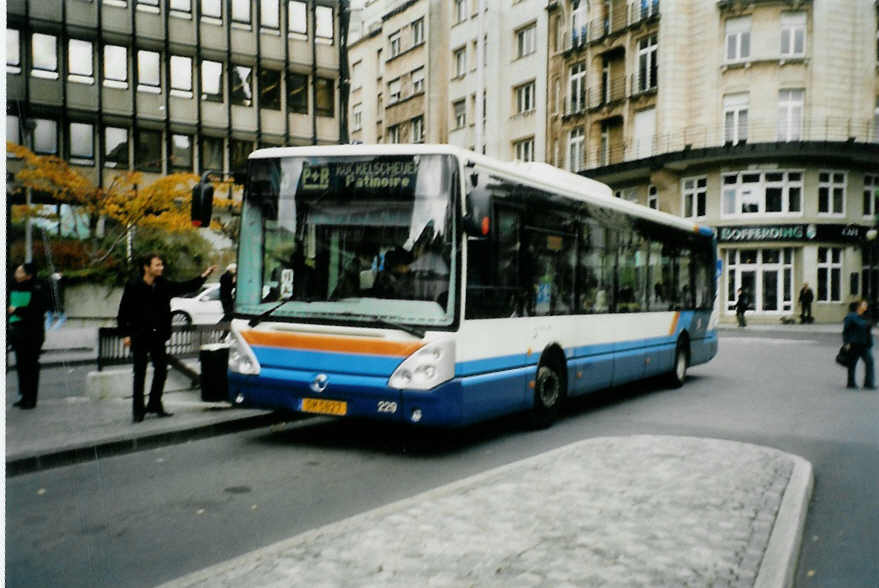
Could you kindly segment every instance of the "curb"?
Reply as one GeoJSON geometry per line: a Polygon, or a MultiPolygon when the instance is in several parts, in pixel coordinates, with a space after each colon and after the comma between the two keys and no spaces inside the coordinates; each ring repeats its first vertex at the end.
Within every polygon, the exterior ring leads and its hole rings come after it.
{"type": "Polygon", "coordinates": [[[265,413],[192,427],[141,435],[142,436],[121,435],[94,442],[89,442],[38,454],[24,454],[16,456],[6,456],[6,478],[48,469],[110,457],[178,443],[189,440],[200,439],[269,426],[285,420],[284,415],[272,412],[265,413]]]}
{"type": "Polygon", "coordinates": [[[814,477],[812,464],[798,456],[788,454],[794,461],[794,468],[789,479],[753,588],[788,588],[794,585],[795,578],[805,525],[806,517],[814,486],[814,477]]]}

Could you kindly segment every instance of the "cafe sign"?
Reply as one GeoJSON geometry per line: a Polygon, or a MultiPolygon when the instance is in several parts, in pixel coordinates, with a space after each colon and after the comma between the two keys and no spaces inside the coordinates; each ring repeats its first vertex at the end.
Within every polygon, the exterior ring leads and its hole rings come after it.
{"type": "Polygon", "coordinates": [[[785,224],[779,225],[723,226],[717,228],[718,241],[722,243],[737,242],[776,242],[799,241],[845,242],[851,243],[864,240],[869,227],[853,224],[844,225],[840,224],[785,224]]]}

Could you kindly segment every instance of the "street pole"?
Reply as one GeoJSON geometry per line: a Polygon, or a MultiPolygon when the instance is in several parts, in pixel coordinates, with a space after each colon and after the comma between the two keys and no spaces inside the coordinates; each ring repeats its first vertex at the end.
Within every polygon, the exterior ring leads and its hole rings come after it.
{"type": "MultiPolygon", "coordinates": [[[[32,227],[31,211],[32,199],[32,188],[26,187],[26,208],[25,231],[25,262],[29,263],[33,261],[33,250],[32,227]]],[[[34,133],[36,126],[36,121],[29,118],[23,122],[23,131],[27,140],[28,147],[32,152],[34,149],[34,133]]]]}

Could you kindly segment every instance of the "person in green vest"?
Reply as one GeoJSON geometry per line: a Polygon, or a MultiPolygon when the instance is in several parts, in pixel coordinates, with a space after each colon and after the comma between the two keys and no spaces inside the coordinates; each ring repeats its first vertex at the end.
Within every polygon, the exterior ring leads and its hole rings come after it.
{"type": "Polygon", "coordinates": [[[45,288],[36,278],[36,271],[33,263],[27,262],[16,267],[8,292],[7,313],[8,342],[13,348],[16,358],[16,368],[18,376],[20,399],[12,405],[21,409],[32,409],[36,407],[40,370],[39,357],[45,336],[44,327],[44,316],[48,306],[48,298],[45,288]]]}

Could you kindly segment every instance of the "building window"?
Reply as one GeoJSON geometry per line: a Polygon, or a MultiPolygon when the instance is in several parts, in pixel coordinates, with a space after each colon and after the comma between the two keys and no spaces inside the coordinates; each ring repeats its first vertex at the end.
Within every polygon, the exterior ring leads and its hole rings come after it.
{"type": "Polygon", "coordinates": [[[222,19],[222,0],[201,0],[201,15],[208,18],[220,20],[222,19]]]}
{"type": "Polygon", "coordinates": [[[725,96],[723,100],[724,114],[724,130],[725,142],[734,144],[747,141],[748,131],[748,119],[749,97],[749,93],[739,93],[725,96]]]}
{"type": "Polygon", "coordinates": [[[700,218],[706,216],[707,186],[707,177],[692,177],[690,178],[684,178],[682,182],[683,186],[683,193],[682,216],[686,218],[700,218]]]}
{"type": "Polygon", "coordinates": [[[49,119],[33,119],[36,125],[34,129],[32,138],[33,144],[32,149],[34,153],[41,154],[55,155],[58,154],[58,140],[57,121],[49,119]]]}
{"type": "Polygon", "coordinates": [[[803,173],[799,171],[780,171],[750,172],[752,171],[722,175],[722,216],[731,216],[757,214],[801,214],[803,203],[803,173]]]}
{"type": "Polygon", "coordinates": [[[161,93],[160,60],[160,54],[152,51],[139,50],[137,55],[138,59],[138,85],[137,90],[142,92],[157,93],[161,93]]]}
{"type": "Polygon", "coordinates": [[[127,168],[129,164],[128,129],[116,127],[106,127],[104,131],[104,165],[107,167],[114,167],[127,168]]]}
{"type": "Polygon", "coordinates": [[[586,106],[586,92],[585,79],[586,71],[585,62],[580,62],[571,66],[570,73],[569,108],[569,113],[574,113],[583,111],[586,106]]]}
{"type": "Polygon", "coordinates": [[[307,18],[306,3],[298,0],[290,0],[288,3],[289,32],[305,35],[308,29],[307,24],[307,18]]]}
{"type": "Polygon", "coordinates": [[[419,116],[414,118],[410,120],[411,137],[410,139],[412,143],[420,143],[424,141],[424,121],[423,116],[419,116]]]}
{"type": "Polygon", "coordinates": [[[415,46],[420,44],[424,42],[424,18],[420,18],[412,22],[411,26],[412,34],[412,45],[415,46]]]}
{"type": "Polygon", "coordinates": [[[316,111],[319,116],[333,117],[335,112],[334,103],[334,80],[327,78],[316,78],[317,89],[316,94],[316,111]]]}
{"type": "Polygon", "coordinates": [[[222,82],[223,76],[223,64],[218,62],[203,60],[201,64],[202,96],[202,100],[217,102],[223,102],[223,86],[222,82]]]}
{"type": "Polygon", "coordinates": [[[818,202],[818,214],[845,215],[846,172],[842,172],[822,171],[819,175],[818,202]]]}
{"type": "Polygon", "coordinates": [[[233,65],[231,68],[232,84],[230,98],[231,104],[241,106],[250,107],[253,103],[252,76],[253,68],[249,66],[233,65]]]}
{"type": "Polygon", "coordinates": [[[655,185],[649,185],[648,188],[647,202],[647,206],[652,209],[658,209],[658,193],[657,189],[655,185]]]}
{"type": "Polygon", "coordinates": [[[288,73],[287,78],[287,107],[289,112],[304,114],[308,114],[308,76],[303,74],[293,73],[288,73]]]}
{"type": "Polygon", "coordinates": [[[519,114],[533,111],[535,108],[535,82],[532,81],[515,88],[517,114],[518,112],[519,114]]]}
{"type": "Polygon", "coordinates": [[[863,208],[863,214],[866,216],[879,215],[879,175],[865,174],[864,179],[863,208]]]}
{"type": "Polygon", "coordinates": [[[172,55],[170,59],[171,81],[171,95],[184,98],[192,98],[192,59],[189,57],[172,55]]]}
{"type": "Polygon", "coordinates": [[[7,28],[6,45],[7,50],[6,57],[7,73],[21,73],[21,67],[20,34],[19,30],[7,28]]]}
{"type": "Polygon", "coordinates": [[[876,102],[876,106],[874,110],[873,125],[873,143],[879,143],[879,97],[877,97],[876,102]]]}
{"type": "Polygon", "coordinates": [[[793,90],[781,90],[779,94],[777,141],[796,141],[802,138],[803,109],[804,103],[804,91],[801,89],[793,90]]]}
{"type": "Polygon", "coordinates": [[[281,110],[281,72],[278,70],[264,69],[260,69],[259,77],[260,99],[260,107],[265,109],[276,110],[281,110]]]}
{"type": "Polygon", "coordinates": [[[315,32],[316,38],[332,43],[334,36],[333,11],[332,7],[319,5],[315,7],[315,32]]]}
{"type": "Polygon", "coordinates": [[[818,279],[817,290],[817,302],[841,302],[842,248],[834,247],[818,247],[818,254],[817,275],[818,279]]]}
{"type": "Polygon", "coordinates": [[[169,5],[171,11],[182,13],[187,15],[191,14],[192,7],[191,6],[191,0],[170,0],[169,5]]]}
{"type": "Polygon", "coordinates": [[[455,122],[455,129],[460,129],[466,126],[466,100],[459,100],[454,103],[453,106],[455,122]]]}
{"type": "Polygon", "coordinates": [[[657,35],[653,34],[638,41],[638,59],[639,65],[637,86],[639,91],[642,92],[656,88],[658,83],[658,52],[657,35]]]}
{"type": "Polygon", "coordinates": [[[177,134],[172,134],[172,151],[170,160],[172,168],[176,171],[192,171],[193,167],[193,147],[192,143],[193,139],[191,135],[177,134]]]}
{"type": "Polygon", "coordinates": [[[222,138],[208,137],[202,137],[201,142],[200,162],[201,172],[208,170],[223,171],[224,167],[224,142],[222,138]]]}
{"type": "Polygon", "coordinates": [[[568,169],[573,172],[579,171],[583,168],[584,154],[584,130],[581,126],[571,130],[568,139],[568,169]]]}
{"type": "Polygon", "coordinates": [[[464,22],[467,18],[467,14],[466,7],[467,0],[454,0],[454,23],[460,23],[464,22]]]}
{"type": "Polygon", "coordinates": [[[104,48],[104,71],[105,85],[118,88],[127,88],[128,65],[127,54],[127,48],[123,46],[107,45],[104,48]]]}
{"type": "MultiPolygon", "coordinates": [[[[21,140],[19,122],[19,117],[15,115],[7,115],[6,120],[6,141],[14,144],[21,145],[21,140]]],[[[7,158],[15,158],[11,153],[7,151],[7,158]]]]}
{"type": "Polygon", "coordinates": [[[393,104],[400,100],[401,94],[401,82],[398,78],[389,82],[388,86],[389,104],[393,104]]]}
{"type": "Polygon", "coordinates": [[[162,172],[162,131],[140,129],[136,131],[135,144],[135,165],[138,170],[158,173],[162,172]]]}
{"type": "Polygon", "coordinates": [[[146,9],[154,12],[158,12],[159,0],[137,0],[138,5],[142,5],[149,8],[146,9]]]}
{"type": "Polygon", "coordinates": [[[781,48],[780,52],[782,57],[793,58],[805,56],[806,34],[806,13],[789,13],[781,15],[781,48]]]}
{"type": "Polygon", "coordinates": [[[32,76],[50,79],[58,79],[57,38],[53,35],[38,33],[32,33],[32,76]]]}
{"type": "Polygon", "coordinates": [[[251,0],[233,0],[231,8],[231,17],[233,22],[248,25],[251,23],[251,0]]]}
{"type": "Polygon", "coordinates": [[[400,142],[400,125],[388,126],[386,139],[387,143],[392,144],[396,144],[400,142]]]}
{"type": "Polygon", "coordinates": [[[229,155],[230,161],[230,171],[234,172],[239,171],[246,170],[249,156],[253,150],[253,142],[244,140],[230,139],[230,151],[229,155]]]}
{"type": "Polygon", "coordinates": [[[513,147],[514,147],[515,159],[525,162],[534,161],[534,137],[530,137],[526,139],[514,142],[513,147]]]}
{"type": "Polygon", "coordinates": [[[355,104],[352,109],[352,130],[356,131],[362,129],[362,104],[355,104]]]}
{"type": "Polygon", "coordinates": [[[412,71],[411,75],[413,94],[424,92],[424,67],[420,67],[412,71]]]}
{"type": "Polygon", "coordinates": [[[280,27],[280,14],[279,0],[261,0],[260,5],[260,24],[261,28],[277,31],[280,27]]]}
{"type": "Polygon", "coordinates": [[[90,123],[71,122],[69,126],[69,146],[70,162],[76,164],[93,165],[94,161],[94,125],[90,123]]]}
{"type": "Polygon", "coordinates": [[[91,84],[94,80],[93,45],[90,41],[75,39],[70,39],[68,43],[68,79],[72,81],[91,84]]]}
{"type": "Polygon", "coordinates": [[[571,47],[581,47],[587,41],[587,23],[586,16],[587,2],[581,2],[573,11],[571,15],[571,28],[570,32],[571,38],[571,47]]]}
{"type": "Polygon", "coordinates": [[[750,56],[750,42],[751,16],[732,19],[726,21],[725,52],[725,62],[735,62],[747,60],[750,56]]]}
{"type": "Polygon", "coordinates": [[[390,58],[393,58],[397,56],[401,53],[401,40],[399,31],[389,35],[390,58]]]}
{"type": "Polygon", "coordinates": [[[536,52],[536,25],[532,24],[516,32],[517,46],[517,58],[521,58],[536,52]]]}
{"type": "Polygon", "coordinates": [[[455,74],[455,78],[459,78],[464,76],[466,72],[466,46],[454,51],[455,74]]]}

